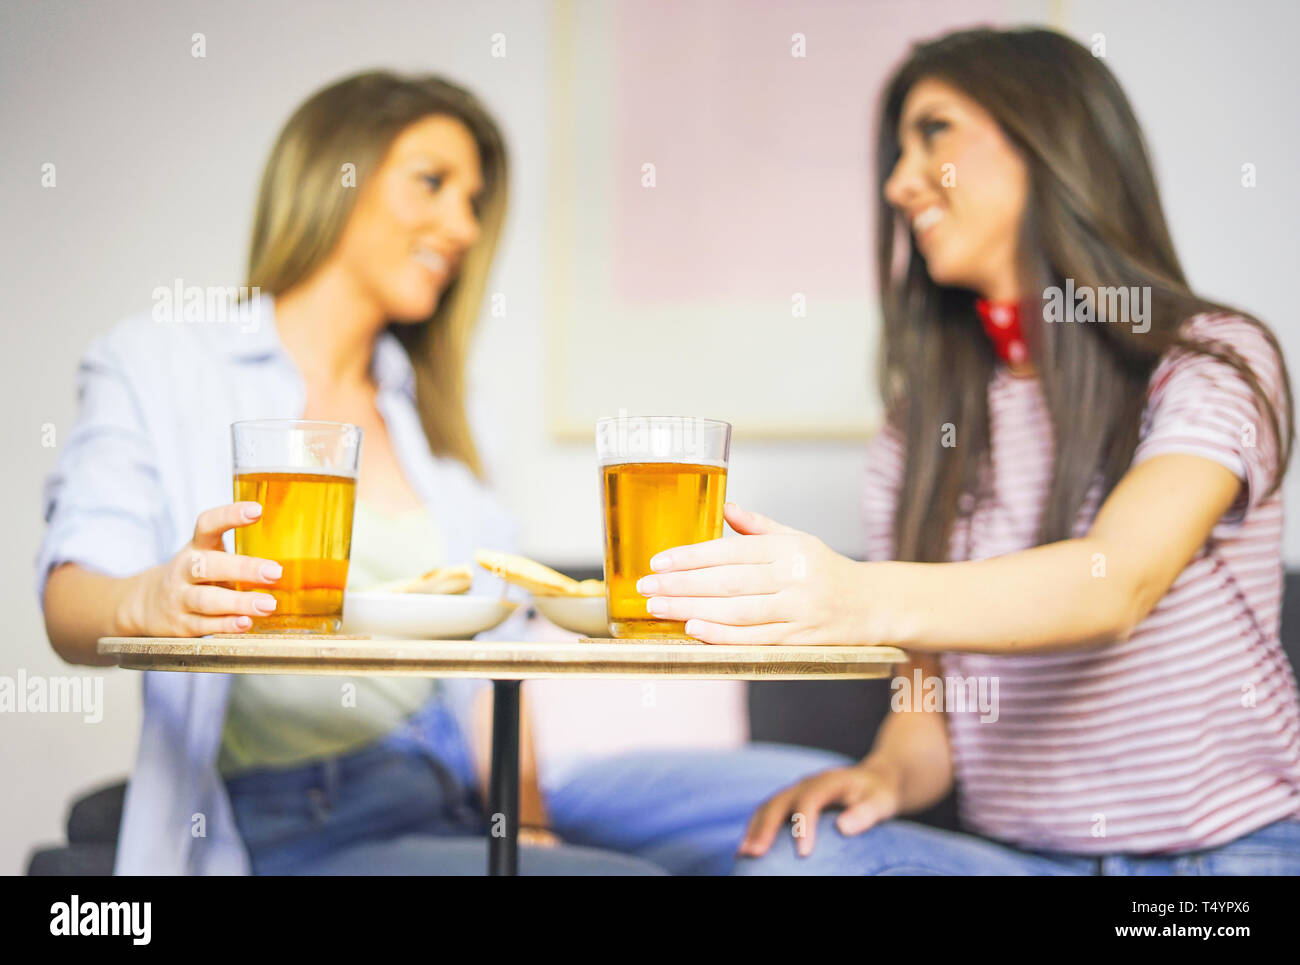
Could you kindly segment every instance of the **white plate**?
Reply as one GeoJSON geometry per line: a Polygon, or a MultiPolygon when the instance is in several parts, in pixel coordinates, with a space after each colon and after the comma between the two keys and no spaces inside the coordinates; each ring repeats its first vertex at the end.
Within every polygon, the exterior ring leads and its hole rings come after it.
{"type": "Polygon", "coordinates": [[[539,612],[553,623],[567,630],[590,637],[604,638],[609,636],[609,631],[606,599],[603,594],[597,597],[534,596],[534,602],[539,612]]]}
{"type": "Polygon", "coordinates": [[[369,592],[345,592],[342,633],[417,639],[468,639],[501,623],[514,611],[517,603],[497,597],[457,594],[436,594],[369,592]]]}

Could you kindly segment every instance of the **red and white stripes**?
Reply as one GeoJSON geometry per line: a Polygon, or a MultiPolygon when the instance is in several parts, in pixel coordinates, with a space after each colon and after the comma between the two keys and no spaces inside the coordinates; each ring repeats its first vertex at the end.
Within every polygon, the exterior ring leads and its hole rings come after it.
{"type": "MultiPolygon", "coordinates": [[[[998,719],[982,722],[978,712],[948,713],[963,820],[971,829],[1022,848],[1090,854],[1181,851],[1218,846],[1286,816],[1300,816],[1300,704],[1294,675],[1280,645],[1282,502],[1279,494],[1264,496],[1276,467],[1278,447],[1247,384],[1230,366],[1203,356],[1175,350],[1155,370],[1134,463],[1171,452],[1196,454],[1226,466],[1244,480],[1242,495],[1161,601],[1126,641],[1084,651],[1008,656],[944,654],[944,675],[998,677],[998,719]]],[[[1032,547],[1050,482],[1054,439],[1038,380],[1014,378],[1001,366],[989,386],[993,477],[991,494],[953,531],[953,559],[987,558],[1032,547]]],[[[871,445],[864,504],[868,559],[891,559],[893,513],[902,470],[903,441],[888,427],[871,445]]],[[[1185,330],[1197,338],[1227,343],[1243,357],[1274,399],[1281,377],[1276,357],[1257,327],[1235,316],[1207,315],[1190,320],[1185,330]]],[[[1097,509],[1094,497],[1080,514],[1076,535],[1085,534],[1097,509]]]]}

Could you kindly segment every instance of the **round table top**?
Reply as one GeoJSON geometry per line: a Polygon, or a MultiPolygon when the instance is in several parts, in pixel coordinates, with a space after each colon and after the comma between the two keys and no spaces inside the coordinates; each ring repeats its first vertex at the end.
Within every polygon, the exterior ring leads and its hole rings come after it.
{"type": "Polygon", "coordinates": [[[99,640],[98,653],[117,656],[119,665],[127,669],[231,673],[390,675],[508,679],[615,676],[635,678],[673,676],[700,679],[864,679],[890,676],[893,666],[907,660],[903,651],[892,647],[860,646],[724,646],[670,639],[628,641],[584,638],[572,641],[520,642],[380,639],[305,634],[301,635],[234,635],[193,638],[106,637],[99,640]]]}

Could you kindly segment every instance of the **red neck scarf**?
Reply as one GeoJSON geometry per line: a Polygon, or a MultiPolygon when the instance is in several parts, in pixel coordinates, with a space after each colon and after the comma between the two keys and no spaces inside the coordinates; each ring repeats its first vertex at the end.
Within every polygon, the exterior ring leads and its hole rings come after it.
{"type": "Polygon", "coordinates": [[[1015,301],[990,301],[977,297],[975,304],[984,329],[999,359],[1008,364],[1017,364],[1028,360],[1028,351],[1021,328],[1019,303],[1015,301]]]}

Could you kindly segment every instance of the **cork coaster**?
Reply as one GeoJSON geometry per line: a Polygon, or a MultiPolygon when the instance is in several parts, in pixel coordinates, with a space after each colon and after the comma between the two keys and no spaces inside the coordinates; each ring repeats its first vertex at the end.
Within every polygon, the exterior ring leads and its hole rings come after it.
{"type": "Polygon", "coordinates": [[[370,635],[321,634],[315,633],[281,632],[279,633],[219,633],[209,635],[209,639],[258,639],[299,640],[305,642],[326,641],[371,640],[370,635]]]}
{"type": "Polygon", "coordinates": [[[709,646],[702,641],[689,637],[627,637],[619,638],[611,637],[605,638],[581,637],[578,643],[611,644],[653,644],[657,645],[670,644],[686,644],[702,646],[709,646]]]}

